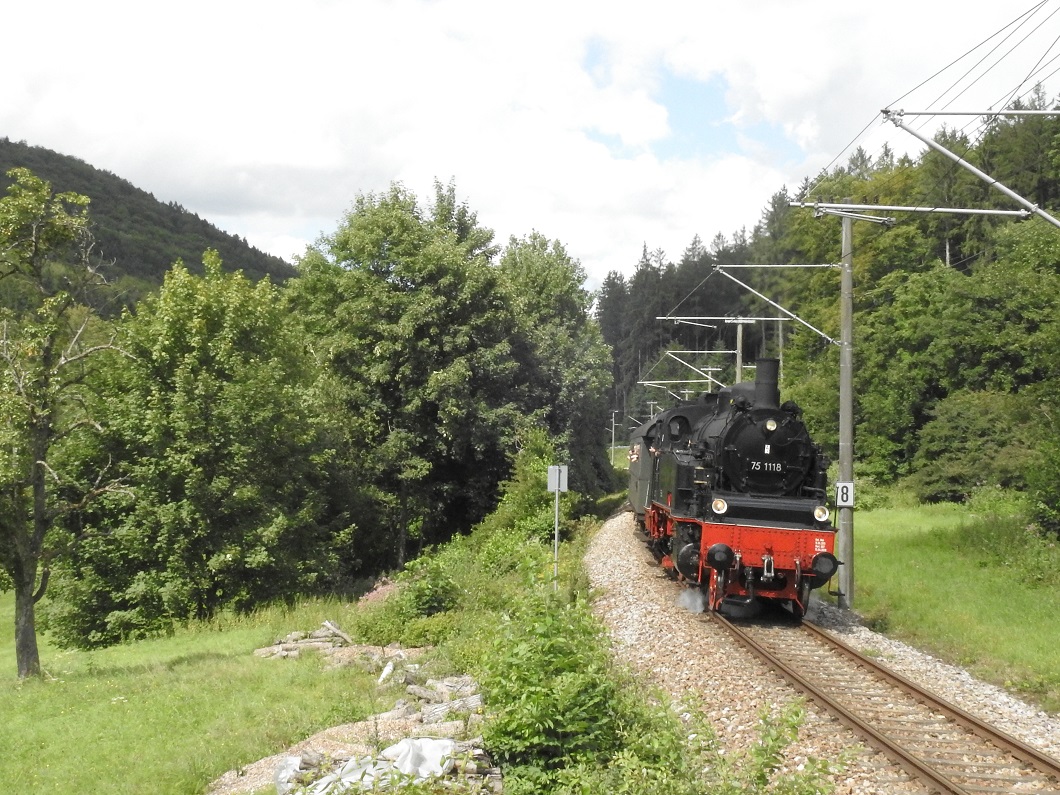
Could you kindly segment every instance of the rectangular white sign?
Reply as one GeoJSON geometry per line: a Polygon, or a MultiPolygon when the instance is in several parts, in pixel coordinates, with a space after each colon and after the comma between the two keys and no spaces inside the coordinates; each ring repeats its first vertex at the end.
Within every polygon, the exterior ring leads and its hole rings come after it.
{"type": "Polygon", "coordinates": [[[548,492],[568,492],[568,468],[565,464],[561,466],[549,466],[548,471],[548,492]]]}

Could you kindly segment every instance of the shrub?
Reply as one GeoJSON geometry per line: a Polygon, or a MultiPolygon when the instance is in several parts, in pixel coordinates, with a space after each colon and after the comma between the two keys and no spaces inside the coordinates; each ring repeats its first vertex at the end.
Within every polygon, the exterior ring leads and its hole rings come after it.
{"type": "Polygon", "coordinates": [[[578,762],[595,762],[619,749],[619,722],[613,708],[619,694],[597,626],[583,603],[565,603],[545,592],[530,595],[521,614],[506,623],[498,634],[491,653],[483,662],[482,685],[492,712],[484,731],[484,742],[499,759],[510,765],[532,765],[546,772],[578,762]]]}
{"type": "Polygon", "coordinates": [[[449,610],[457,604],[460,591],[445,561],[431,552],[408,563],[405,569],[398,577],[399,588],[398,597],[399,606],[405,613],[408,618],[429,616],[449,610]]]}
{"type": "Polygon", "coordinates": [[[1038,456],[1034,449],[1039,430],[1033,402],[1024,396],[989,392],[958,391],[939,401],[933,411],[933,418],[920,432],[919,447],[915,456],[913,481],[920,499],[927,501],[964,501],[977,489],[985,486],[1020,487],[1025,485],[1026,473],[1035,468],[1038,456]]]}

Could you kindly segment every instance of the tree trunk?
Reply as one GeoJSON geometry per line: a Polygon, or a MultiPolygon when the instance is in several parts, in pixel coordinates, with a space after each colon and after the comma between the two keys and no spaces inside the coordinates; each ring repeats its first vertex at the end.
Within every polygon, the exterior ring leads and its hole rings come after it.
{"type": "Polygon", "coordinates": [[[41,671],[35,624],[35,611],[34,584],[36,567],[34,564],[31,575],[20,578],[15,585],[15,637],[17,670],[19,679],[40,675],[41,671]]]}
{"type": "Polygon", "coordinates": [[[29,525],[30,518],[19,487],[4,489],[2,497],[3,508],[0,517],[0,552],[4,553],[2,562],[13,583],[15,594],[15,646],[18,678],[22,679],[31,676],[38,676],[41,672],[35,625],[35,603],[40,595],[34,593],[38,562],[29,525]]]}

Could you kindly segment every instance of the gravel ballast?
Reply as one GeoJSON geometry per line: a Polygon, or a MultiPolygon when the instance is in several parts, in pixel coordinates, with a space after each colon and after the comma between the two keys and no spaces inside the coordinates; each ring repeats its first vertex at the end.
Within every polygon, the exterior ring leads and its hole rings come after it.
{"type": "MultiPolygon", "coordinates": [[[[608,629],[616,658],[686,706],[702,710],[713,725],[722,747],[732,754],[748,749],[757,737],[756,725],[763,710],[773,714],[800,696],[748,651],[738,648],[724,630],[678,604],[683,590],[656,565],[635,528],[632,514],[625,513],[606,522],[590,543],[585,562],[595,594],[594,611],[608,629]]],[[[808,617],[860,651],[871,650],[880,662],[959,707],[987,721],[1029,745],[1060,759],[1060,721],[955,667],[859,625],[855,616],[822,603],[812,603],[808,617]]],[[[834,780],[836,794],[926,793],[883,755],[862,746],[852,732],[809,702],[798,740],[787,752],[787,768],[796,769],[810,757],[831,761],[846,758],[845,768],[834,780]]]]}

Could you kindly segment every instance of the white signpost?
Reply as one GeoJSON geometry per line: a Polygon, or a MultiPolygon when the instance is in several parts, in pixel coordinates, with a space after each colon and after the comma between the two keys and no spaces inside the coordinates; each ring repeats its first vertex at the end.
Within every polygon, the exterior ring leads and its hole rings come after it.
{"type": "Polygon", "coordinates": [[[548,467],[548,490],[555,493],[554,551],[554,590],[558,590],[558,557],[559,535],[559,493],[568,491],[568,467],[564,465],[548,467]]]}

